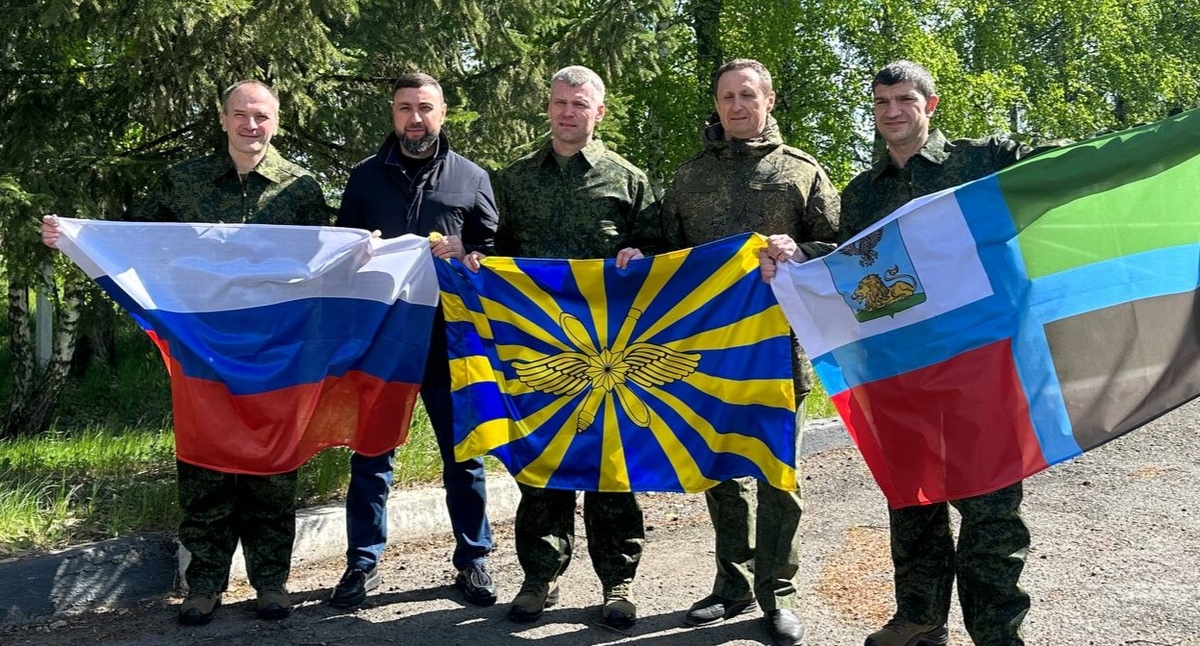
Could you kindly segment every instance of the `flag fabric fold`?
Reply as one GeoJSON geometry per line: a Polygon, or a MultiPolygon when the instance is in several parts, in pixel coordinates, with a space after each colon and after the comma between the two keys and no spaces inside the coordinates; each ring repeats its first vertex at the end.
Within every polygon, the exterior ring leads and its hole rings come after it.
{"type": "Polygon", "coordinates": [[[1197,291],[1200,286],[1200,110],[1045,153],[978,181],[914,200],[825,257],[782,268],[772,286],[802,344],[891,506],[898,507],[956,499],[995,491],[1128,432],[1200,394],[1200,338],[1197,291]]]}
{"type": "Polygon", "coordinates": [[[342,445],[368,455],[381,454],[404,442],[423,373],[439,291],[427,239],[410,236],[381,241],[362,231],[329,227],[110,222],[62,218],[59,248],[132,315],[159,348],[170,374],[177,454],[181,461],[218,471],[264,475],[292,471],[323,448],[342,445]]]}
{"type": "Polygon", "coordinates": [[[554,260],[489,257],[475,274],[455,262],[437,262],[450,356],[458,459],[491,453],[500,459],[519,482],[538,487],[594,491],[701,491],[732,477],[754,476],[782,489],[794,490],[796,431],[789,328],[768,286],[760,280],[756,251],[765,244],[760,236],[747,235],[632,262],[622,271],[610,260],[554,260]]]}

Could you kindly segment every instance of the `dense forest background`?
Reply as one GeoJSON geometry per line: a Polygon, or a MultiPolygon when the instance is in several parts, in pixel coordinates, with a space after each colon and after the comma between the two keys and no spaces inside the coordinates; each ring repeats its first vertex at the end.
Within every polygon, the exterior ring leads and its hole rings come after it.
{"type": "Polygon", "coordinates": [[[0,435],[35,433],[46,428],[78,339],[104,329],[112,308],[62,259],[40,247],[35,222],[42,212],[115,219],[167,164],[212,150],[223,141],[215,118],[221,89],[241,77],[266,80],[280,92],[283,106],[277,148],[317,173],[335,205],[351,165],[374,150],[389,129],[389,83],[401,72],[423,70],[441,79],[451,111],[446,127],[456,149],[487,168],[499,168],[540,143],[549,132],[544,117],[548,75],[561,66],[582,63],[598,71],[609,84],[608,115],[598,130],[601,137],[663,185],[680,162],[699,149],[699,125],[713,107],[708,92],[711,71],[731,57],[756,57],[773,72],[778,97],[775,112],[787,141],[816,155],[839,187],[870,161],[873,148],[867,85],[874,69],[895,58],[910,58],[932,69],[942,97],[934,124],[954,137],[1009,133],[1018,139],[1075,138],[1161,118],[1173,108],[1194,106],[1200,94],[1200,0],[441,0],[2,0],[0,8],[0,282],[7,292],[6,361],[13,374],[0,435]],[[34,359],[31,294],[38,290],[55,304],[53,355],[43,366],[34,359]]]}

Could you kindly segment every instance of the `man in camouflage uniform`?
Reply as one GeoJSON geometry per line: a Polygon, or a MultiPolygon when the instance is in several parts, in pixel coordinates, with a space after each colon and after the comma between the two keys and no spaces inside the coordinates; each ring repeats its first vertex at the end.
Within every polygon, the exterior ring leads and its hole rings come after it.
{"type": "MultiPolygon", "coordinates": [[[[257,81],[239,81],[224,92],[220,122],[227,139],[227,151],[181,162],[164,172],[147,196],[133,204],[127,215],[130,220],[169,222],[329,225],[330,215],[318,182],[310,172],[282,158],[270,142],[278,126],[279,99],[270,87],[257,81]]],[[[261,619],[283,619],[293,608],[285,588],[294,543],[297,471],[265,476],[221,472],[178,461],[178,498],[182,514],[178,540],[192,554],[185,573],[190,592],[178,612],[179,623],[194,625],[208,623],[226,588],[233,554],[240,538],[244,553],[249,581],[257,592],[257,613],[261,619]]],[[[55,247],[59,230],[51,215],[42,224],[43,242],[55,247]]]]}
{"type": "MultiPolygon", "coordinates": [[[[769,72],[758,61],[738,59],[721,66],[714,78],[713,89],[717,112],[703,127],[704,149],[680,167],[665,194],[663,208],[666,233],[672,248],[688,247],[752,230],[771,235],[771,240],[795,250],[795,240],[811,253],[830,247],[838,226],[838,194],[813,156],[784,144],[771,113],[775,97],[769,72]]],[[[690,626],[708,626],[755,609],[761,603],[774,642],[791,646],[802,642],[804,630],[795,612],[799,558],[799,525],[803,504],[798,480],[796,492],[786,492],[758,482],[756,501],[751,478],[722,482],[705,493],[716,534],[717,571],[712,594],[692,605],[684,620],[690,626]]],[[[798,404],[797,447],[802,429],[804,399],[812,380],[807,361],[793,356],[798,404]]]]}
{"type": "MultiPolygon", "coordinates": [[[[570,66],[552,75],[548,112],[552,138],[538,150],[514,162],[501,173],[496,184],[501,219],[496,242],[496,252],[508,256],[573,259],[616,257],[622,268],[657,241],[657,209],[645,174],[593,136],[595,126],[605,114],[603,81],[588,67],[570,66]]],[[[525,579],[507,615],[516,622],[535,621],[558,597],[557,579],[569,565],[573,553],[576,491],[534,488],[521,484],[522,497],[515,518],[516,549],[525,579]]],[[[587,492],[584,497],[584,521],[591,561],[604,589],[603,621],[616,629],[631,627],[637,619],[631,587],[644,545],[643,514],[633,493],[587,492]]],[[[468,256],[468,268],[478,269],[479,254],[468,256]]]]}
{"type": "MultiPolygon", "coordinates": [[[[927,646],[948,644],[947,622],[953,582],[957,576],[964,622],[976,646],[1024,646],[1020,626],[1030,606],[1030,598],[1018,585],[1031,538],[1019,511],[1022,498],[1021,482],[992,493],[950,502],[894,509],[889,512],[897,610],[891,622],[865,639],[866,646],[927,646]],[[948,508],[951,504],[960,512],[962,520],[957,550],[950,530],[948,508]]],[[[929,71],[910,61],[897,61],[883,68],[874,78],[872,87],[876,128],[887,144],[887,154],[845,186],[841,200],[842,227],[839,241],[845,241],[914,198],[972,181],[1004,168],[1034,151],[1029,147],[997,138],[950,141],[938,130],[929,131],[929,121],[939,101],[929,71]]]]}

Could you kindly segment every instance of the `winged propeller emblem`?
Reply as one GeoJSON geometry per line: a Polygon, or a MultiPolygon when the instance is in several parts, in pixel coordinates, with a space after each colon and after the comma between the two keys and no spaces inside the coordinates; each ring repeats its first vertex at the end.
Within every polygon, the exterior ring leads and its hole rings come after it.
{"type": "MultiPolygon", "coordinates": [[[[621,348],[602,348],[597,351],[584,325],[574,315],[564,312],[559,315],[559,324],[577,351],[560,353],[530,362],[514,361],[513,366],[519,381],[535,390],[559,396],[571,396],[589,390],[578,417],[576,432],[582,432],[592,425],[605,395],[613,391],[632,421],[643,428],[650,425],[650,411],[626,383],[632,382],[644,388],[658,387],[684,378],[696,371],[701,355],[680,352],[662,345],[640,342],[621,348]]],[[[629,316],[635,318],[641,313],[633,309],[629,316]]]]}

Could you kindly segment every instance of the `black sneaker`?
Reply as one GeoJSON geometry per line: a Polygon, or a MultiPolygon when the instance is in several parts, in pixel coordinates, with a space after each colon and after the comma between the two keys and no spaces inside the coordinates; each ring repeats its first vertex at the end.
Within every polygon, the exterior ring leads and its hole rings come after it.
{"type": "Polygon", "coordinates": [[[464,595],[470,603],[481,606],[490,606],[496,603],[497,599],[496,592],[496,586],[492,578],[487,572],[484,564],[480,562],[472,565],[458,573],[454,584],[464,595]]]}
{"type": "Polygon", "coordinates": [[[378,587],[382,583],[382,578],[376,566],[372,566],[369,570],[365,570],[358,568],[347,568],[339,582],[333,590],[329,600],[330,605],[337,608],[353,608],[364,602],[368,592],[378,587]]]}

